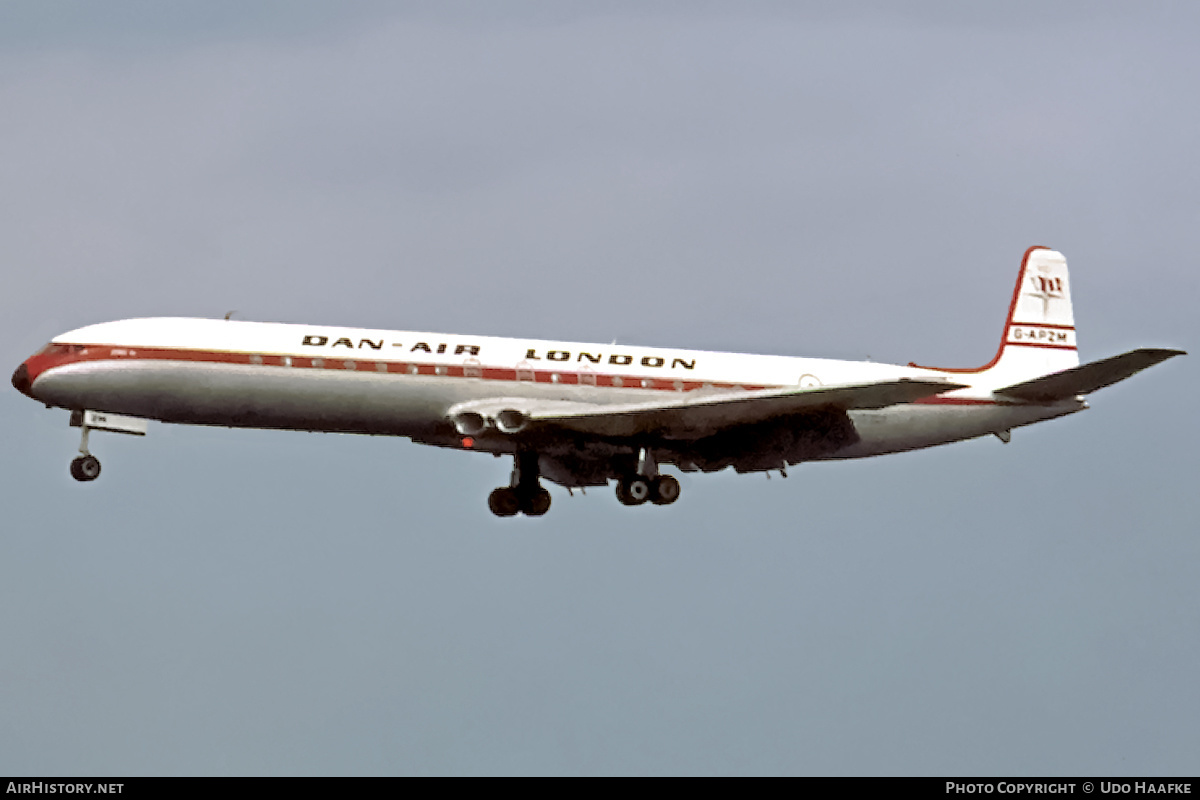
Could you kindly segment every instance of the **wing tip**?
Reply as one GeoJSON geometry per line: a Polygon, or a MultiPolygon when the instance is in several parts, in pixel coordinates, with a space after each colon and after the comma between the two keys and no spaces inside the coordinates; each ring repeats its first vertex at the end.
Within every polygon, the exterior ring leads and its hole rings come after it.
{"type": "Polygon", "coordinates": [[[1188,355],[1187,351],[1173,348],[1141,348],[1129,352],[1140,354],[1152,359],[1154,364],[1160,363],[1174,357],[1179,356],[1188,355]]]}

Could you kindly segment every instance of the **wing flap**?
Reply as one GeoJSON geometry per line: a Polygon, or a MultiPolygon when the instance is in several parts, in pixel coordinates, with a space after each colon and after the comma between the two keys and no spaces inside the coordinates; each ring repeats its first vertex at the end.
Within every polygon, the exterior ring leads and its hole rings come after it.
{"type": "Polygon", "coordinates": [[[528,414],[530,427],[552,426],[576,432],[604,436],[631,436],[650,434],[678,437],[702,436],[732,425],[751,423],[819,407],[829,407],[841,409],[875,409],[914,401],[965,386],[942,378],[920,379],[902,379],[863,384],[808,388],[790,387],[749,391],[708,393],[698,397],[694,391],[673,400],[621,405],[537,409],[528,414]]]}
{"type": "Polygon", "coordinates": [[[1038,402],[1048,402],[1090,393],[1126,379],[1143,370],[1175,356],[1187,354],[1183,351],[1170,349],[1143,348],[995,390],[995,394],[1022,400],[1038,402]]]}

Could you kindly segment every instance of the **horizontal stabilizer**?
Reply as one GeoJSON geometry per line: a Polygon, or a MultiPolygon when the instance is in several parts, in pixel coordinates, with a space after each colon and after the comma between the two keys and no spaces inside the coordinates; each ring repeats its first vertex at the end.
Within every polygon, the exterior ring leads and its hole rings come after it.
{"type": "Polygon", "coordinates": [[[996,390],[996,394],[1021,400],[1040,402],[1048,402],[1086,394],[1116,383],[1172,357],[1186,353],[1180,350],[1144,348],[1079,366],[996,390]]]}

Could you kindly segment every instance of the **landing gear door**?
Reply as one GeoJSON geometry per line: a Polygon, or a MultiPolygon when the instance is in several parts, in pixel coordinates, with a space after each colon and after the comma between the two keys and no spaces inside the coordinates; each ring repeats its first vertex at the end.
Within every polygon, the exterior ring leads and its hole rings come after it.
{"type": "Polygon", "coordinates": [[[148,421],[144,419],[102,412],[88,411],[75,411],[71,413],[70,423],[71,427],[85,427],[92,430],[99,430],[137,435],[146,435],[148,427],[148,421]]]}

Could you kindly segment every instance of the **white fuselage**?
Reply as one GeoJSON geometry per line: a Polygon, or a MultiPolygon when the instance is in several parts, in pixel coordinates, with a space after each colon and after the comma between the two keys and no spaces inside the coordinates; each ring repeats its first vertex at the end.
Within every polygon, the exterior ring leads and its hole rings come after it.
{"type": "MultiPolygon", "coordinates": [[[[29,394],[54,407],[97,410],[175,423],[346,432],[406,436],[426,443],[494,452],[513,452],[509,439],[497,431],[471,438],[467,446],[446,420],[449,409],[464,402],[502,397],[624,405],[674,394],[797,386],[827,386],[912,378],[946,377],[947,371],[875,363],[478,336],[201,319],[161,318],[128,320],[89,326],[57,336],[45,351],[29,360],[29,394]]],[[[1015,402],[994,396],[995,375],[955,373],[953,378],[969,387],[884,409],[849,411],[858,440],[820,458],[849,458],[908,450],[994,433],[1080,410],[1085,405],[1077,400],[1045,404],[1015,402]]]]}

